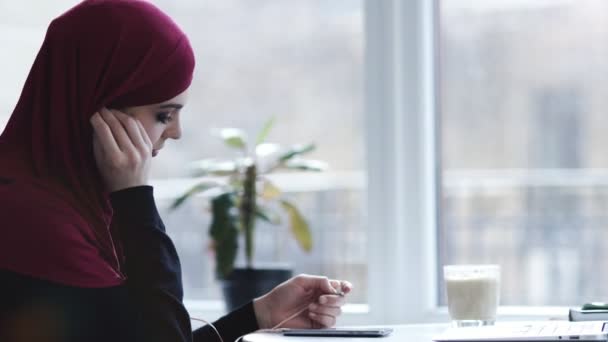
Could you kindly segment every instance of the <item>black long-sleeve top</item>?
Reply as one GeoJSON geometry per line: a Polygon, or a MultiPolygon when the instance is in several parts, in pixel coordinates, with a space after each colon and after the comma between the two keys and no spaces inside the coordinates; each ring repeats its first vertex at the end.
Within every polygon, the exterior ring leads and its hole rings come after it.
{"type": "MultiPolygon", "coordinates": [[[[179,259],[172,241],[168,237],[155,205],[152,186],[140,186],[111,193],[110,199],[114,210],[114,218],[120,226],[121,238],[125,256],[127,280],[123,285],[105,288],[83,288],[67,286],[18,274],[7,270],[0,270],[0,342],[42,341],[143,341],[147,342],[158,341],[183,342],[220,341],[209,325],[192,331],[189,315],[182,302],[183,294],[179,259]]],[[[213,322],[225,342],[233,341],[238,337],[258,328],[252,302],[213,322]]]]}

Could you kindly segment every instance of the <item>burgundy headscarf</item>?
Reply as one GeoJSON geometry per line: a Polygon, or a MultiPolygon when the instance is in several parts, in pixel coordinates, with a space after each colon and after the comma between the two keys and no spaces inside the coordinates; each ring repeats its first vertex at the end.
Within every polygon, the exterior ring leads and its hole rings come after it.
{"type": "Polygon", "coordinates": [[[112,209],[95,163],[92,147],[92,129],[89,118],[102,107],[119,108],[163,102],[176,96],[188,88],[191,82],[195,63],[192,49],[186,36],[170,18],[150,3],[137,0],[86,0],[51,22],[15,109],[0,139],[0,268],[73,286],[98,287],[117,285],[124,281],[120,243],[112,225],[112,209]]]}

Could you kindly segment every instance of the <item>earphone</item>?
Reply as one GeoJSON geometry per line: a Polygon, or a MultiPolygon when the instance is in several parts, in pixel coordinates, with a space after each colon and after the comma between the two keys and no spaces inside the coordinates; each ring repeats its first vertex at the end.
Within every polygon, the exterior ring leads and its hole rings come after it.
{"type": "MultiPolygon", "coordinates": [[[[303,312],[308,308],[309,304],[306,304],[299,308],[296,312],[277,324],[273,327],[269,329],[259,329],[253,332],[262,332],[281,333],[281,326],[299,315],[303,312]]],[[[219,338],[220,342],[224,342],[224,341],[216,327],[211,323],[201,318],[190,317],[191,320],[199,321],[208,324],[215,332],[219,338]]],[[[345,294],[341,288],[336,294],[344,298],[345,294]]],[[[237,337],[234,342],[238,342],[244,335],[240,335],[242,336],[237,337]]]]}

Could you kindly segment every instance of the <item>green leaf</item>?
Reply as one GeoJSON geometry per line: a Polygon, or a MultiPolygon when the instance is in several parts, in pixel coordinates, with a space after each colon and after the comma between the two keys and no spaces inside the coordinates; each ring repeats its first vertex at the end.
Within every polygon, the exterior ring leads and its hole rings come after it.
{"type": "Polygon", "coordinates": [[[276,186],[269,180],[265,178],[263,185],[261,196],[264,200],[272,200],[278,198],[281,194],[281,190],[276,186]]]}
{"type": "Polygon", "coordinates": [[[284,167],[289,169],[309,171],[324,171],[328,169],[328,164],[325,162],[317,160],[294,159],[287,161],[284,165],[284,167]]]}
{"type": "Polygon", "coordinates": [[[209,233],[213,240],[216,258],[216,274],[221,279],[225,279],[233,270],[238,248],[238,219],[234,214],[234,193],[225,193],[216,197],[212,201],[212,211],[213,215],[209,233]]]}
{"type": "Polygon", "coordinates": [[[305,154],[314,150],[315,149],[315,145],[314,143],[310,143],[306,145],[296,145],[292,146],[289,150],[279,157],[279,162],[284,162],[296,156],[305,154]]]}
{"type": "Polygon", "coordinates": [[[225,128],[220,130],[220,135],[223,140],[226,144],[226,145],[230,147],[239,149],[244,150],[246,149],[246,135],[243,130],[235,128],[225,128]]]}
{"type": "Polygon", "coordinates": [[[235,176],[230,178],[228,184],[234,189],[240,189],[243,185],[243,180],[235,176]]]}
{"type": "Polygon", "coordinates": [[[303,250],[307,252],[310,252],[312,248],[312,238],[310,230],[308,224],[299,211],[295,206],[286,200],[281,200],[280,202],[282,206],[287,212],[289,216],[290,220],[291,230],[294,236],[303,250]]]}
{"type": "Polygon", "coordinates": [[[274,124],[276,118],[272,117],[265,123],[265,124],[261,131],[259,133],[256,140],[256,146],[260,144],[265,141],[274,124]]]}
{"type": "Polygon", "coordinates": [[[196,193],[203,192],[207,190],[221,186],[221,184],[214,182],[203,182],[197,184],[183,194],[174,201],[170,207],[170,210],[174,210],[185,202],[189,198],[196,193]]]}
{"type": "Polygon", "coordinates": [[[256,217],[262,220],[271,224],[276,225],[280,224],[281,222],[280,216],[274,213],[269,213],[267,209],[264,208],[264,209],[259,206],[256,209],[256,217]]]}

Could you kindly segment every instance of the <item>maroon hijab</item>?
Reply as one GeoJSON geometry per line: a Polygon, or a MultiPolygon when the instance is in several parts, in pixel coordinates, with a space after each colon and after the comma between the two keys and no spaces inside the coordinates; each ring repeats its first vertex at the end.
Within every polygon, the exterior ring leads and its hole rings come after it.
{"type": "Polygon", "coordinates": [[[96,287],[116,285],[123,282],[120,244],[112,226],[112,209],[95,163],[92,148],[92,128],[88,119],[103,106],[114,108],[158,103],[171,99],[185,90],[191,83],[194,66],[194,56],[187,37],[168,16],[148,2],[136,0],[86,0],[51,22],[42,45],[29,74],[16,107],[0,139],[0,268],[73,286],[96,287]]]}

